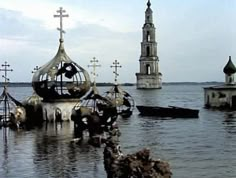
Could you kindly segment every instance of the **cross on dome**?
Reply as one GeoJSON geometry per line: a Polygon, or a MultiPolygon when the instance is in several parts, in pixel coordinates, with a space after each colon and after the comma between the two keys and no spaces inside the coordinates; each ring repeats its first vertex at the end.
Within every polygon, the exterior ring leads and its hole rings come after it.
{"type": "Polygon", "coordinates": [[[62,14],[66,12],[65,9],[64,11],[62,7],[60,7],[60,9],[56,11],[59,15],[54,15],[54,17],[59,17],[60,19],[60,28],[58,28],[56,29],[60,31],[60,42],[63,42],[63,35],[62,34],[66,32],[63,30],[63,17],[69,17],[69,15],[67,14],[62,14]]]}
{"type": "Polygon", "coordinates": [[[8,64],[7,64],[6,60],[5,63],[1,65],[3,68],[4,69],[0,69],[0,71],[4,71],[4,75],[1,76],[5,79],[5,87],[6,85],[9,80],[9,78],[7,78],[7,72],[9,71],[13,71],[13,69],[7,69],[11,66],[8,64]]]}
{"type": "Polygon", "coordinates": [[[89,67],[93,67],[93,72],[92,73],[94,81],[93,80],[94,84],[94,88],[96,85],[96,80],[95,82],[97,74],[96,73],[96,67],[100,67],[102,65],[95,64],[98,63],[98,59],[97,61],[95,57],[92,58],[94,59],[89,61],[93,64],[87,66],[89,67]]]}
{"type": "Polygon", "coordinates": [[[112,72],[115,74],[115,85],[117,82],[117,76],[119,76],[118,72],[117,74],[117,70],[118,66],[120,68],[123,66],[119,65],[119,63],[116,59],[114,63],[113,61],[113,65],[109,66],[112,68],[113,66],[115,69],[116,70],[112,72]]]}

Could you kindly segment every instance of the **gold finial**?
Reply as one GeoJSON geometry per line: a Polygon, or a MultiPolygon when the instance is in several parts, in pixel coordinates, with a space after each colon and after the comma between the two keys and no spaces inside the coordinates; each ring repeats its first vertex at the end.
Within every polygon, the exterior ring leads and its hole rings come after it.
{"type": "Polygon", "coordinates": [[[147,5],[149,9],[151,5],[151,4],[150,0],[148,0],[147,5]]]}

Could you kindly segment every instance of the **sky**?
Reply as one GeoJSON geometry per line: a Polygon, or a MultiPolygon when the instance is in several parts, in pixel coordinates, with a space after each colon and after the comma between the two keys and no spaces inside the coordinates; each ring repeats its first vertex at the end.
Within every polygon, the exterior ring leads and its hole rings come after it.
{"type": "MultiPolygon", "coordinates": [[[[56,28],[59,27],[59,18],[52,17],[61,6],[70,17],[62,19],[65,32],[64,37],[64,43],[66,52],[71,59],[90,73],[92,72],[92,68],[87,67],[95,56],[101,66],[96,69],[97,77],[96,82],[114,82],[113,68],[110,67],[116,59],[122,67],[118,69],[118,82],[123,83],[129,82],[136,83],[136,77],[135,73],[139,72],[139,59],[141,52],[142,28],[144,21],[147,0],[35,0],[6,0],[0,2],[0,64],[8,63],[13,71],[8,73],[11,82],[32,82],[32,70],[37,66],[41,66],[48,62],[55,56],[58,49],[59,41],[59,33],[56,28]]],[[[223,68],[228,61],[229,56],[232,56],[232,61],[236,64],[236,0],[151,0],[151,7],[153,11],[154,24],[156,28],[157,51],[159,59],[159,65],[160,71],[163,75],[162,82],[189,82],[224,81],[223,68]]]]}

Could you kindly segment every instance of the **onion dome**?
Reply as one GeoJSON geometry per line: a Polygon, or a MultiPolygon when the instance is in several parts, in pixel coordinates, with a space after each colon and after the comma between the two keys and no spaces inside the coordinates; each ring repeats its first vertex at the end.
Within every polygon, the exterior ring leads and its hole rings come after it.
{"type": "Polygon", "coordinates": [[[100,134],[101,131],[106,131],[114,124],[116,120],[118,115],[116,107],[112,103],[110,100],[100,95],[92,88],[91,89],[87,94],[86,96],[82,98],[81,102],[75,105],[72,111],[71,119],[76,122],[81,126],[84,128],[88,128],[90,133],[90,129],[92,125],[92,130],[96,130],[97,126],[99,129],[98,128],[100,134]]]}
{"type": "Polygon", "coordinates": [[[44,121],[43,117],[42,102],[42,98],[37,95],[36,93],[33,93],[32,96],[29,97],[24,100],[23,103],[22,103],[26,111],[26,115],[28,124],[28,126],[38,125],[39,123],[39,125],[44,121]]]}
{"type": "Polygon", "coordinates": [[[121,88],[117,83],[117,76],[119,76],[117,69],[122,67],[118,61],[116,59],[114,63],[113,61],[113,65],[110,66],[115,68],[116,69],[112,72],[115,74],[115,82],[114,86],[112,86],[110,90],[105,93],[105,97],[109,99],[107,100],[110,100],[112,104],[116,106],[118,113],[118,115],[120,115],[123,117],[128,117],[132,115],[132,112],[134,108],[134,100],[131,96],[130,94],[125,91],[121,89],[121,88]]]}
{"type": "Polygon", "coordinates": [[[33,93],[32,96],[28,97],[23,101],[23,105],[25,106],[29,106],[28,105],[33,107],[34,111],[35,110],[39,107],[41,107],[41,104],[42,98],[37,95],[38,94],[33,93]]]}
{"type": "Polygon", "coordinates": [[[43,98],[44,101],[52,101],[56,99],[77,99],[83,96],[90,88],[90,80],[89,75],[86,70],[71,60],[65,51],[63,41],[63,33],[66,33],[63,29],[62,22],[62,17],[68,17],[68,14],[62,14],[66,11],[61,8],[56,12],[60,14],[53,17],[60,17],[60,28],[57,29],[60,31],[60,43],[58,51],[55,57],[45,65],[41,67],[35,72],[32,80],[32,84],[35,91],[39,96],[43,98]]]}
{"type": "Polygon", "coordinates": [[[232,61],[231,60],[231,56],[229,56],[229,60],[225,67],[224,66],[223,72],[226,74],[230,75],[235,73],[236,71],[236,69],[232,61]]]}
{"type": "Polygon", "coordinates": [[[105,97],[109,99],[112,104],[116,106],[118,114],[125,118],[128,117],[130,117],[134,108],[134,100],[130,94],[122,89],[121,88],[119,85],[115,84],[116,85],[112,86],[110,90],[105,93],[105,97]]]}
{"type": "Polygon", "coordinates": [[[60,40],[60,43],[58,51],[56,55],[53,59],[43,66],[38,69],[35,73],[32,80],[32,84],[34,89],[37,94],[45,100],[58,99],[75,98],[79,98],[83,96],[90,88],[90,80],[89,75],[86,70],[71,60],[66,53],[63,44],[63,40],[60,40]]]}

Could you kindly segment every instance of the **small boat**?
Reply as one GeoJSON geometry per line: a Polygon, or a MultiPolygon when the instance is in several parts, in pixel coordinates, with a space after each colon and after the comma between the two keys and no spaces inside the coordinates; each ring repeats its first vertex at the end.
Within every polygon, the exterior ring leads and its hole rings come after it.
{"type": "Polygon", "coordinates": [[[165,107],[153,106],[148,106],[138,105],[136,106],[140,113],[140,115],[147,116],[153,116],[164,117],[181,118],[198,118],[199,110],[195,109],[184,108],[180,107],[172,106],[165,107]]]}

